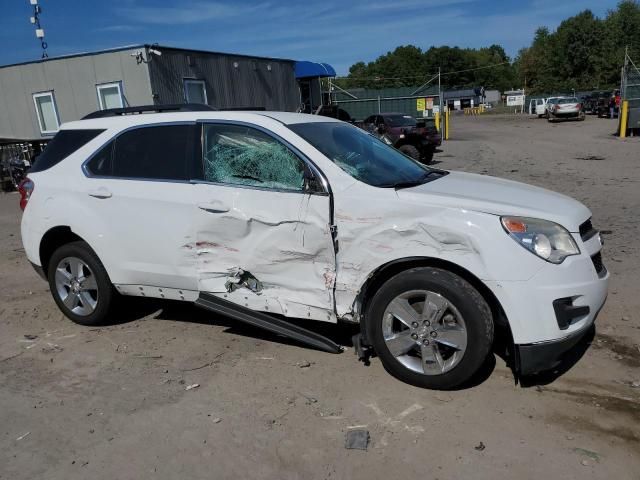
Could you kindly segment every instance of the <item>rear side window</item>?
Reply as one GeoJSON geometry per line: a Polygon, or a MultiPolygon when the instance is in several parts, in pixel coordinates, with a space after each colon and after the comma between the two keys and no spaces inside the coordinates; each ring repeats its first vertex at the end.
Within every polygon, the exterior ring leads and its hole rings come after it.
{"type": "Polygon", "coordinates": [[[196,167],[195,149],[198,137],[196,125],[167,125],[138,128],[123,133],[96,153],[86,166],[88,170],[92,175],[136,179],[153,179],[185,181],[197,177],[196,167]]]}
{"type": "Polygon", "coordinates": [[[38,156],[33,167],[29,170],[32,172],[37,172],[46,170],[54,166],[73,153],[103,132],[103,129],[93,129],[89,130],[84,129],[80,130],[60,130],[47,145],[42,154],[38,156]]]}

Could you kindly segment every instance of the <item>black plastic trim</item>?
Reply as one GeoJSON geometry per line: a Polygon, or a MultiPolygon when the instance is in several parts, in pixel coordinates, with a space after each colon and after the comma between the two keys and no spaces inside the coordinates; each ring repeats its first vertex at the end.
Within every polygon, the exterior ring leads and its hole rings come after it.
{"type": "Polygon", "coordinates": [[[216,111],[216,109],[210,106],[202,104],[169,104],[165,105],[149,105],[99,110],[82,117],[82,120],[95,119],[130,114],[141,114],[147,112],[163,113],[164,112],[191,112],[216,111]]]}
{"type": "Polygon", "coordinates": [[[295,340],[300,342],[330,353],[342,353],[344,348],[334,342],[330,339],[319,334],[285,321],[279,318],[241,306],[208,293],[201,293],[195,303],[199,307],[224,315],[249,324],[295,340]]]}
{"type": "Polygon", "coordinates": [[[515,344],[516,356],[516,370],[521,375],[528,375],[545,371],[551,370],[561,364],[563,357],[585,337],[593,328],[593,324],[575,334],[566,337],[560,340],[531,344],[515,344]]]}
{"type": "Polygon", "coordinates": [[[553,301],[553,306],[559,328],[562,330],[566,330],[572,323],[574,319],[590,314],[590,310],[589,306],[573,306],[573,297],[565,297],[563,298],[559,298],[553,301]]]}

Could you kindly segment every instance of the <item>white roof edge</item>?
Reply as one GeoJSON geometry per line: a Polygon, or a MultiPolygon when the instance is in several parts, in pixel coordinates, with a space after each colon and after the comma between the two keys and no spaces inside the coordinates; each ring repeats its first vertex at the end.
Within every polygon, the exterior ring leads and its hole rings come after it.
{"type": "Polygon", "coordinates": [[[62,124],[61,129],[121,128],[138,125],[204,120],[218,120],[245,121],[258,120],[265,117],[286,125],[302,123],[331,122],[340,122],[333,118],[301,113],[269,111],[199,111],[197,112],[172,112],[132,114],[72,121],[62,124]]]}

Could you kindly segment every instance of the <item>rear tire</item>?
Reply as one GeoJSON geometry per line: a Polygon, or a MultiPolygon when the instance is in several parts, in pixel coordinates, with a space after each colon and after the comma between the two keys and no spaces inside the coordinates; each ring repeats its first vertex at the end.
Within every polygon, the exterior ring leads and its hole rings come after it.
{"type": "Polygon", "coordinates": [[[115,301],[117,295],[105,269],[95,252],[84,241],[75,241],[62,246],[55,250],[49,261],[47,275],[51,292],[55,302],[63,313],[74,322],[82,325],[93,326],[105,324],[115,301]]]}
{"type": "Polygon", "coordinates": [[[494,327],[490,308],[478,291],[464,279],[446,270],[428,267],[420,267],[401,272],[390,279],[377,291],[369,305],[365,319],[370,340],[385,369],[392,375],[402,381],[418,387],[443,390],[457,388],[469,381],[480,369],[486,361],[493,343],[494,327]]]}
{"type": "Polygon", "coordinates": [[[420,161],[420,153],[418,149],[414,146],[412,145],[401,145],[403,146],[399,147],[399,151],[412,158],[415,160],[420,161]]]}
{"type": "Polygon", "coordinates": [[[432,148],[426,148],[424,154],[421,158],[420,161],[426,165],[433,163],[433,159],[435,151],[434,150],[436,149],[432,148]]]}

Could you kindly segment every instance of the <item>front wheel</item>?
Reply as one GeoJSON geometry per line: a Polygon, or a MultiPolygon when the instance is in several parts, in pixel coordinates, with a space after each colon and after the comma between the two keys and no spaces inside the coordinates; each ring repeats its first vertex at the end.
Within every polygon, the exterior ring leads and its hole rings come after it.
{"type": "Polygon", "coordinates": [[[104,267],[95,253],[85,242],[77,241],[62,246],[55,251],[49,261],[48,278],[51,292],[55,302],[63,313],[70,319],[76,323],[91,326],[104,324],[114,302],[115,291],[104,267]]]}
{"type": "Polygon", "coordinates": [[[399,150],[406,155],[414,159],[415,160],[420,160],[420,153],[418,149],[414,146],[412,145],[404,145],[400,147],[399,146],[399,150]]]}
{"type": "Polygon", "coordinates": [[[386,370],[400,380],[419,387],[444,390],[458,387],[469,381],[484,364],[492,346],[494,327],[490,308],[476,289],[464,279],[446,270],[427,267],[409,269],[393,277],[380,288],[373,298],[367,311],[366,321],[372,343],[386,370]]]}

